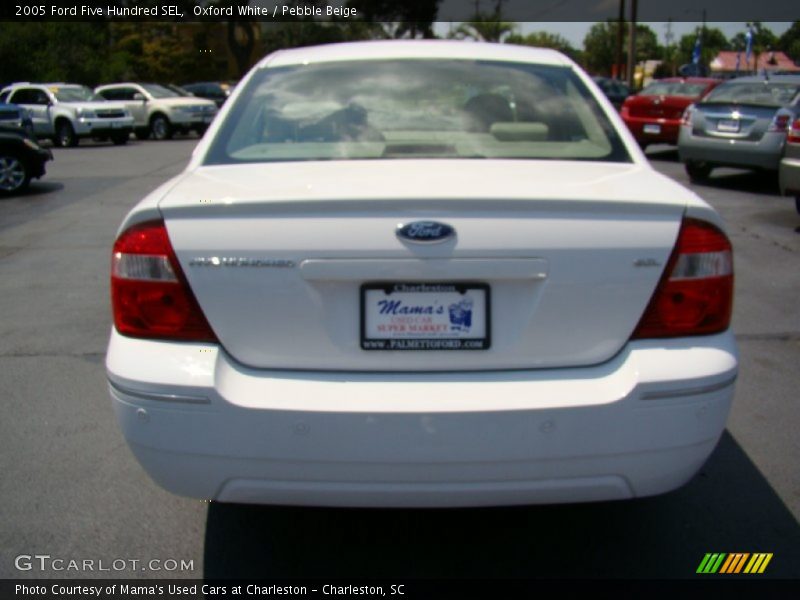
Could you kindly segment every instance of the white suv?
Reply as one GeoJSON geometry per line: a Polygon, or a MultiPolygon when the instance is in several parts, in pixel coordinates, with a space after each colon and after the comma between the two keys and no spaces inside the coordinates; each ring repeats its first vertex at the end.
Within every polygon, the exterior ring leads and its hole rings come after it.
{"type": "Polygon", "coordinates": [[[95,92],[105,99],[122,102],[134,116],[136,136],[140,139],[146,139],[151,136],[157,140],[170,139],[176,130],[184,133],[193,130],[202,135],[217,113],[216,103],[206,99],[181,96],[176,92],[158,84],[146,83],[121,83],[97,87],[95,92]]]}
{"type": "Polygon", "coordinates": [[[16,83],[3,89],[0,93],[8,102],[24,107],[31,115],[35,135],[40,138],[51,138],[56,145],[64,147],[77,145],[80,138],[110,139],[116,145],[126,144],[133,129],[133,119],[129,111],[120,103],[111,103],[97,96],[87,87],[81,85],[58,83],[37,84],[27,83],[16,83]]]}

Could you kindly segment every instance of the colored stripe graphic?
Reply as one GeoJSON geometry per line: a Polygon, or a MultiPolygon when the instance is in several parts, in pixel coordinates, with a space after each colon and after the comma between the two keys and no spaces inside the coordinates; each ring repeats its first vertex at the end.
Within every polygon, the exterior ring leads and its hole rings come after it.
{"type": "Polygon", "coordinates": [[[701,563],[696,572],[705,574],[710,573],[712,574],[717,572],[719,568],[726,556],[726,553],[707,553],[701,563]]]}
{"type": "Polygon", "coordinates": [[[749,553],[734,553],[729,555],[729,560],[720,572],[730,574],[735,573],[739,573],[743,567],[747,558],[750,556],[749,553]]]}
{"type": "Polygon", "coordinates": [[[744,573],[763,573],[767,565],[772,560],[773,554],[771,553],[756,553],[752,558],[745,569],[744,573]]]}
{"type": "Polygon", "coordinates": [[[706,553],[696,571],[699,574],[735,574],[744,573],[749,574],[764,573],[767,566],[773,557],[773,553],[756,553],[752,554],[748,553],[706,553]]]}

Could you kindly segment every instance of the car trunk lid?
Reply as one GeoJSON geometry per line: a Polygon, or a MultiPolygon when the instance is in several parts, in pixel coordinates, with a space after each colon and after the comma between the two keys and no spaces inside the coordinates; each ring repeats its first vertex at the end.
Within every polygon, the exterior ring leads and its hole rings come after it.
{"type": "Polygon", "coordinates": [[[701,137],[722,138],[754,142],[760,141],[767,130],[779,107],[774,107],[740,104],[714,103],[697,103],[696,108],[696,114],[693,120],[693,135],[701,137]]]}
{"type": "MultiPolygon", "coordinates": [[[[160,206],[175,252],[198,301],[225,350],[238,361],[255,368],[355,370],[361,371],[478,370],[576,366],[605,362],[623,347],[646,307],[674,245],[685,206],[685,191],[643,165],[556,161],[393,160],[308,162],[202,167],[184,175],[160,206]],[[390,284],[434,286],[456,284],[474,294],[470,327],[484,327],[484,350],[371,350],[365,342],[362,303],[390,284]],[[440,243],[417,243],[397,237],[398,224],[435,221],[452,227],[456,234],[440,243]]],[[[431,325],[424,314],[396,313],[384,316],[383,325],[431,325]]],[[[446,312],[456,306],[456,325],[465,325],[457,297],[444,290],[437,299],[446,312]]],[[[429,296],[393,296],[421,305],[441,292],[428,290],[429,296]]]]}

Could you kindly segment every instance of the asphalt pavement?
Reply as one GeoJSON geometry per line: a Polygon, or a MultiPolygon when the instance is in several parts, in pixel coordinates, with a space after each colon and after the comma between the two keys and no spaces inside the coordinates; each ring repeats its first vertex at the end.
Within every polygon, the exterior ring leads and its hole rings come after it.
{"type": "MultiPolygon", "coordinates": [[[[742,171],[719,170],[707,184],[690,186],[723,214],[735,249],[736,293],[734,324],[741,355],[741,370],[728,430],[706,466],[686,487],[665,496],[626,502],[517,508],[438,510],[344,510],[208,504],[171,495],[155,485],[135,462],[116,424],[107,391],[103,363],[110,326],[108,277],[111,246],[122,218],[140,198],[184,167],[196,142],[195,137],[165,142],[134,142],[122,147],[89,143],[73,149],[56,149],[46,176],[22,196],[0,200],[0,407],[0,578],[57,577],[280,577],[284,576],[355,577],[692,577],[706,552],[770,552],[775,554],[764,577],[800,578],[800,442],[796,431],[800,423],[800,270],[800,218],[791,199],[779,197],[775,179],[742,171]],[[92,562],[92,569],[59,570],[17,557],[38,555],[92,562]]],[[[656,169],[689,185],[674,149],[656,146],[647,151],[656,169]]]]}

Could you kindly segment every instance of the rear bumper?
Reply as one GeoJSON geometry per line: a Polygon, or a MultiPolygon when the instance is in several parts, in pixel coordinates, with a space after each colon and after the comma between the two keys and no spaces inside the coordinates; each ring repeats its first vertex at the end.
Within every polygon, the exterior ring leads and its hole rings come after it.
{"type": "Polygon", "coordinates": [[[645,118],[627,116],[623,119],[636,140],[641,143],[652,143],[677,144],[681,119],[645,118]],[[656,125],[659,130],[656,134],[651,131],[645,131],[647,125],[649,129],[656,125]]]}
{"type": "Polygon", "coordinates": [[[724,166],[754,168],[777,171],[785,143],[786,137],[784,133],[765,133],[762,138],[757,142],[739,140],[732,138],[714,137],[702,137],[693,135],[690,127],[681,127],[678,142],[678,149],[681,162],[694,161],[711,163],[716,166],[724,166]]]}
{"type": "Polygon", "coordinates": [[[122,431],[139,462],[157,483],[177,494],[220,501],[333,506],[469,506],[610,500],[652,495],[678,488],[696,473],[718,442],[729,413],[738,363],[732,333],[687,340],[634,342],[610,362],[590,368],[529,371],[433,374],[337,373],[250,370],[235,363],[214,345],[176,344],[129,339],[112,332],[107,362],[111,396],[122,431]]]}

